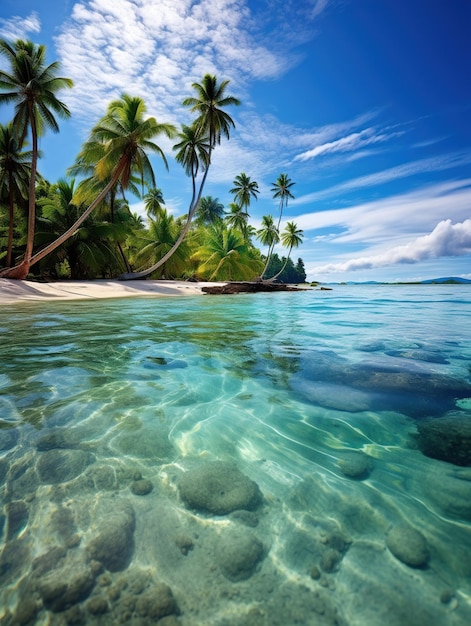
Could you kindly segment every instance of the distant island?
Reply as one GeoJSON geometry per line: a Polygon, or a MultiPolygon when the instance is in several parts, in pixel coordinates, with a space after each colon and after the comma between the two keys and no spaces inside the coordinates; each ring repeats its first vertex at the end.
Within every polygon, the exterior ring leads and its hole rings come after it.
{"type": "Polygon", "coordinates": [[[369,281],[360,282],[350,281],[338,283],[327,283],[325,284],[350,285],[377,285],[388,284],[395,285],[418,284],[471,284],[471,280],[459,277],[440,277],[442,278],[437,278],[420,281],[399,281],[391,282],[369,281]]]}

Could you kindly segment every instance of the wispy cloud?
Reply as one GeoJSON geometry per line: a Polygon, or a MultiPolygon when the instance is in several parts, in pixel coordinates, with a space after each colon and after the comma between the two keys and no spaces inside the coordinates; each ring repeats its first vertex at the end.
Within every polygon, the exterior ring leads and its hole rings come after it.
{"type": "Polygon", "coordinates": [[[450,181],[426,186],[404,194],[396,194],[377,200],[342,209],[335,209],[318,212],[313,212],[296,216],[296,224],[306,232],[324,229],[335,229],[337,234],[333,241],[337,244],[349,243],[363,246],[364,250],[368,246],[390,244],[393,236],[402,242],[410,237],[430,230],[445,217],[455,222],[465,221],[469,216],[471,204],[471,178],[457,181],[450,181]]]}
{"type": "Polygon", "coordinates": [[[447,170],[471,164],[471,153],[468,151],[458,151],[449,153],[412,161],[377,172],[360,177],[358,177],[328,188],[298,197],[291,205],[300,205],[310,203],[333,196],[338,196],[343,192],[370,187],[386,183],[403,178],[411,177],[418,174],[423,174],[447,170]]]}
{"type": "Polygon", "coordinates": [[[0,36],[9,40],[14,40],[20,38],[25,38],[30,33],[39,33],[41,29],[41,23],[38,14],[33,11],[30,15],[24,18],[17,16],[13,16],[12,18],[4,20],[0,20],[0,36]]]}
{"type": "Polygon", "coordinates": [[[355,150],[362,150],[369,145],[386,141],[393,137],[403,133],[401,131],[392,133],[383,132],[371,127],[365,129],[346,135],[335,140],[320,144],[294,157],[294,161],[307,161],[326,154],[336,152],[351,152],[355,150]]]}
{"type": "Polygon", "coordinates": [[[345,262],[322,265],[313,268],[312,273],[317,274],[327,274],[371,269],[400,264],[412,264],[432,258],[436,258],[462,256],[471,253],[471,218],[463,222],[453,224],[449,218],[439,222],[430,234],[418,237],[405,245],[393,247],[379,254],[351,259],[345,262]]]}

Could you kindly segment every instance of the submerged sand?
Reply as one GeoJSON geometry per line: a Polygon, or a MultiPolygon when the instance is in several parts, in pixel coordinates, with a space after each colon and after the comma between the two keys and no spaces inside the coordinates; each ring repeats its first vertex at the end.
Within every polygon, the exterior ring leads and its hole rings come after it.
{"type": "Polygon", "coordinates": [[[181,296],[204,295],[202,288],[209,285],[224,284],[224,283],[195,282],[167,280],[150,280],[128,281],[109,280],[42,282],[0,279],[0,304],[12,304],[25,301],[66,300],[76,300],[118,298],[138,296],[181,296]]]}

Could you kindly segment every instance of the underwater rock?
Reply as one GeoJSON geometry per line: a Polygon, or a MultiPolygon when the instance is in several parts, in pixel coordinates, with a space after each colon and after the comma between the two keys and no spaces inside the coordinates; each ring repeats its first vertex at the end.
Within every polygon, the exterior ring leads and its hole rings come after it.
{"type": "Polygon", "coordinates": [[[26,504],[22,501],[14,501],[6,504],[5,509],[7,524],[7,540],[13,539],[26,525],[28,521],[28,510],[26,504]]]}
{"type": "Polygon", "coordinates": [[[4,545],[3,549],[0,553],[0,588],[16,580],[22,571],[28,568],[31,556],[31,550],[29,545],[23,537],[8,542],[4,545]]]}
{"type": "Polygon", "coordinates": [[[219,539],[216,551],[216,561],[221,571],[225,577],[232,581],[244,580],[250,577],[253,573],[257,565],[264,556],[264,548],[262,543],[250,532],[243,532],[239,530],[225,532],[219,539]]]}
{"type": "Polygon", "coordinates": [[[33,560],[32,567],[35,576],[40,577],[46,573],[60,566],[60,562],[66,555],[66,549],[60,546],[54,546],[45,553],[37,557],[33,560]]]}
{"type": "Polygon", "coordinates": [[[134,495],[142,495],[140,496],[146,495],[152,492],[153,488],[152,482],[146,479],[141,479],[133,482],[130,487],[131,491],[134,495]]]}
{"type": "Polygon", "coordinates": [[[122,502],[115,510],[99,519],[99,524],[100,532],[87,546],[87,551],[91,558],[102,563],[104,567],[113,572],[125,569],[130,562],[134,549],[135,514],[133,508],[127,503],[122,502]]]}
{"type": "Polygon", "coordinates": [[[418,435],[417,439],[419,448],[424,455],[461,466],[471,466],[471,417],[459,414],[441,417],[424,421],[417,424],[418,435]]]}
{"type": "Polygon", "coordinates": [[[253,510],[260,504],[262,498],[260,490],[257,484],[246,476],[233,464],[220,461],[206,463],[195,469],[184,473],[179,482],[179,491],[182,499],[188,507],[219,515],[224,515],[239,509],[253,510]]]}
{"type": "Polygon", "coordinates": [[[37,471],[41,482],[47,484],[57,484],[69,481],[79,476],[94,459],[93,455],[81,450],[71,450],[53,449],[41,453],[37,465],[37,471]]]}
{"type": "Polygon", "coordinates": [[[157,621],[166,616],[178,613],[178,607],[170,587],[164,583],[157,583],[140,595],[137,600],[135,609],[137,614],[142,617],[147,617],[157,621]]]}
{"type": "Polygon", "coordinates": [[[116,440],[116,448],[122,453],[128,456],[140,458],[147,458],[156,461],[169,461],[175,456],[175,450],[168,438],[168,431],[164,428],[156,428],[149,430],[144,430],[130,434],[122,432],[116,440]]]}
{"type": "Polygon", "coordinates": [[[400,561],[412,567],[423,567],[427,562],[429,558],[429,553],[426,541],[422,534],[414,528],[404,525],[391,528],[386,536],[386,545],[392,554],[400,561]]]}
{"type": "Polygon", "coordinates": [[[455,474],[442,472],[438,473],[430,473],[423,483],[424,490],[427,496],[439,509],[441,513],[449,517],[471,521],[471,480],[467,479],[455,474]]]}
{"type": "Polygon", "coordinates": [[[46,608],[54,612],[61,612],[82,601],[88,597],[92,590],[95,584],[96,572],[85,562],[80,562],[74,561],[68,562],[65,560],[63,566],[58,569],[54,569],[39,578],[36,583],[37,590],[43,601],[46,608]]]}
{"type": "Polygon", "coordinates": [[[350,452],[345,454],[340,458],[338,460],[338,465],[342,474],[348,477],[361,479],[362,478],[366,478],[369,474],[372,468],[372,461],[367,455],[361,452],[350,452]]]}
{"type": "MultiPolygon", "coordinates": [[[[301,358],[297,372],[290,378],[290,387],[296,391],[300,398],[309,402],[316,401],[316,387],[331,386],[345,388],[344,394],[352,393],[352,406],[355,406],[357,397],[360,406],[363,398],[368,401],[369,410],[398,411],[415,418],[441,415],[454,408],[457,399],[469,397],[471,393],[471,385],[468,381],[439,374],[432,369],[433,363],[429,365],[426,361],[417,362],[410,359],[394,360],[384,355],[373,355],[371,359],[356,363],[352,363],[332,351],[320,350],[301,358]],[[355,391],[362,391],[364,395],[356,396],[355,391]]],[[[337,400],[326,397],[324,401],[334,402],[337,400]]]]}
{"type": "Polygon", "coordinates": [[[87,601],[86,607],[89,612],[94,615],[101,615],[108,612],[109,608],[108,603],[105,598],[100,596],[96,596],[87,601]]]}
{"type": "Polygon", "coordinates": [[[7,475],[9,468],[9,462],[5,459],[0,459],[0,485],[4,482],[5,478],[7,475]]]}
{"type": "Polygon", "coordinates": [[[69,431],[60,430],[56,430],[43,436],[37,441],[36,447],[38,451],[46,451],[54,449],[67,449],[76,447],[79,442],[78,436],[72,437],[69,431]]]}
{"type": "Polygon", "coordinates": [[[19,438],[19,434],[17,430],[13,428],[0,428],[0,451],[4,451],[12,449],[17,443],[19,438]]]}

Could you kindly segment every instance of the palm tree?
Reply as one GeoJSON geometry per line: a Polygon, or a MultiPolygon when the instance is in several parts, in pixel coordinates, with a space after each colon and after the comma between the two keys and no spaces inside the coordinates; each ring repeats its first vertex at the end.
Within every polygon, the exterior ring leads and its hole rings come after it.
{"type": "Polygon", "coordinates": [[[228,206],[229,212],[226,212],[225,219],[228,226],[235,229],[240,231],[247,240],[248,232],[248,222],[249,214],[243,210],[239,204],[235,203],[230,203],[228,206]]]}
{"type": "Polygon", "coordinates": [[[0,38],[0,54],[6,58],[10,65],[11,73],[0,70],[0,89],[7,93],[0,93],[0,103],[15,103],[15,111],[13,125],[19,138],[19,146],[21,150],[27,134],[31,133],[32,154],[29,186],[28,233],[24,259],[18,266],[4,270],[0,274],[4,277],[23,279],[27,276],[31,263],[34,242],[36,198],[35,189],[38,154],[38,137],[42,135],[46,126],[54,132],[59,132],[59,127],[53,113],[62,118],[70,117],[70,112],[66,105],[55,97],[56,92],[64,88],[70,88],[74,85],[71,79],[59,77],[56,74],[60,66],[58,62],[45,66],[45,45],[37,45],[30,41],[17,40],[12,44],[0,38]]]}
{"type": "Polygon", "coordinates": [[[278,228],[275,226],[273,218],[270,214],[262,217],[262,227],[257,232],[257,237],[263,245],[268,247],[266,263],[264,268],[259,278],[263,281],[263,277],[268,267],[273,250],[274,247],[280,240],[278,228]]]}
{"type": "Polygon", "coordinates": [[[220,203],[218,198],[214,198],[211,196],[206,196],[201,198],[196,213],[196,219],[199,224],[204,225],[209,225],[221,219],[224,214],[224,205],[220,203]]]}
{"type": "Polygon", "coordinates": [[[258,183],[255,181],[251,181],[250,177],[243,172],[241,174],[237,175],[233,183],[234,187],[229,192],[234,195],[235,202],[239,204],[241,208],[245,208],[248,209],[252,198],[258,199],[257,196],[259,193],[258,183]]]}
{"type": "Polygon", "coordinates": [[[287,222],[285,229],[281,235],[281,241],[283,245],[288,248],[288,254],[280,271],[275,274],[270,280],[272,281],[282,274],[289,260],[292,249],[298,247],[302,243],[304,234],[302,229],[298,229],[297,225],[293,222],[287,222]]]}
{"type": "Polygon", "coordinates": [[[30,163],[32,155],[31,151],[22,151],[19,146],[18,139],[13,131],[13,125],[10,123],[4,126],[0,124],[0,195],[4,195],[8,197],[9,216],[8,221],[8,232],[6,262],[6,268],[10,267],[12,262],[15,199],[26,198],[28,191],[28,184],[31,174],[31,167],[30,163]]]}
{"type": "Polygon", "coordinates": [[[244,280],[260,270],[262,264],[257,256],[255,249],[249,245],[240,232],[228,227],[222,222],[211,227],[208,231],[206,239],[193,256],[194,260],[203,261],[197,270],[197,274],[210,280],[244,280]]]}
{"type": "Polygon", "coordinates": [[[148,192],[144,197],[145,207],[146,212],[148,216],[154,218],[158,217],[164,213],[165,209],[164,207],[165,203],[162,191],[160,188],[151,188],[148,192]]]}
{"type": "Polygon", "coordinates": [[[280,202],[279,209],[279,217],[277,226],[278,230],[279,230],[282,217],[283,209],[288,203],[288,198],[295,199],[290,190],[290,189],[295,183],[291,181],[287,174],[280,174],[276,182],[271,184],[273,185],[271,190],[274,194],[273,198],[275,199],[279,198],[280,202]]]}
{"type": "Polygon", "coordinates": [[[122,275],[120,279],[126,280],[143,278],[153,272],[166,262],[178,248],[189,230],[193,216],[199,205],[211,162],[211,155],[216,145],[220,144],[222,134],[229,140],[231,127],[235,127],[234,121],[221,107],[240,104],[239,100],[232,96],[228,96],[224,93],[230,81],[225,80],[218,84],[216,76],[206,74],[203,78],[202,83],[193,83],[192,87],[197,91],[197,97],[186,98],[182,105],[191,107],[191,111],[198,114],[191,127],[183,126],[180,135],[181,141],[173,147],[177,151],[176,160],[182,164],[187,174],[192,176],[192,196],[185,225],[174,245],[163,258],[151,267],[141,272],[122,275]],[[203,171],[203,175],[197,192],[196,179],[201,167],[203,171]]]}
{"type": "MultiPolygon", "coordinates": [[[[173,247],[180,233],[181,227],[171,214],[168,214],[164,208],[160,215],[155,219],[151,218],[148,232],[139,233],[140,248],[135,258],[135,262],[139,265],[147,265],[155,262],[165,256],[169,250],[173,247]]],[[[169,277],[182,275],[188,262],[189,250],[184,241],[176,253],[156,270],[161,278],[163,276],[169,277]]]]}
{"type": "Polygon", "coordinates": [[[175,129],[171,124],[159,123],[152,117],[144,119],[146,108],[143,99],[123,94],[120,99],[110,103],[107,113],[91,132],[91,140],[84,145],[90,162],[95,154],[99,158],[95,166],[95,172],[98,179],[105,179],[109,181],[95,199],[67,231],[31,258],[30,265],[38,262],[70,238],[92,212],[118,183],[126,189],[132,181],[133,171],[138,171],[143,185],[146,180],[155,187],[155,178],[151,164],[145,150],[150,150],[160,155],[167,167],[167,161],[161,148],[151,140],[156,136],[163,133],[170,138],[174,135],[175,129]],[[102,151],[104,143],[106,150],[102,151]]]}

